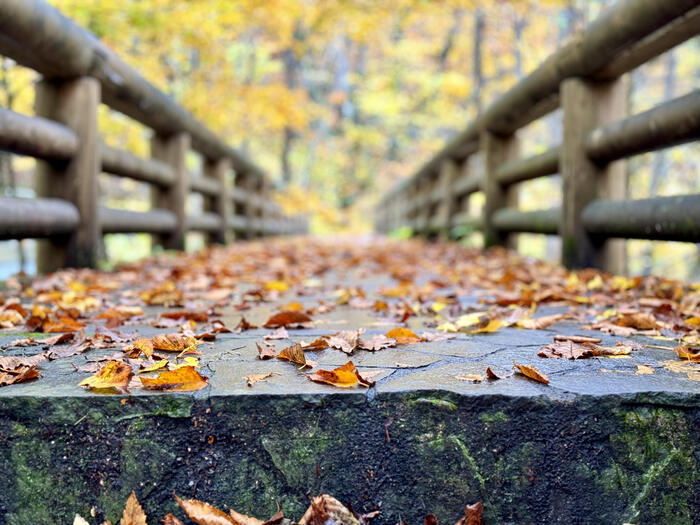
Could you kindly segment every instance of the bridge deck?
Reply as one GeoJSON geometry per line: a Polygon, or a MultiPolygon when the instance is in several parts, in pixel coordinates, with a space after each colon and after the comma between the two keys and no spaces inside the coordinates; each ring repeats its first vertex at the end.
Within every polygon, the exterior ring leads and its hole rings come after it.
{"type": "MultiPolygon", "coordinates": [[[[330,492],[361,511],[383,510],[378,523],[394,523],[400,518],[415,522],[431,511],[444,520],[459,517],[464,505],[481,499],[492,522],[574,522],[577,516],[597,515],[603,523],[665,518],[678,523],[698,520],[696,450],[700,392],[698,365],[673,353],[681,337],[691,348],[697,341],[697,289],[659,279],[625,280],[583,271],[573,277],[560,268],[495,252],[485,255],[452,245],[381,241],[297,241],[239,244],[201,256],[169,257],[114,273],[64,272],[32,284],[34,297],[21,299],[25,307],[49,298],[39,294],[61,291],[50,300],[66,308],[87,308],[86,338],[97,332],[125,340],[87,351],[38,363],[40,378],[0,388],[0,433],[7,444],[0,457],[0,523],[24,523],[43,509],[48,521],[69,519],[75,511],[115,520],[126,495],[133,489],[153,515],[173,510],[172,490],[267,519],[279,502],[287,515],[296,519],[307,503],[306,493],[330,492]],[[198,371],[209,379],[204,389],[178,393],[149,391],[133,378],[125,391],[92,391],[77,385],[113,358],[130,364],[134,370],[151,363],[142,357],[129,361],[122,350],[136,338],[182,331],[182,321],[163,321],[162,312],[210,312],[207,320],[186,328],[199,334],[217,320],[233,331],[198,344],[198,371]],[[272,329],[261,328],[271,316],[297,302],[310,317],[308,328],[287,328],[287,338],[267,340],[277,353],[290,345],[363,328],[362,342],[404,325],[425,340],[372,351],[356,348],[349,354],[335,348],[304,352],[316,364],[305,370],[287,361],[257,357],[272,329]],[[537,357],[556,335],[599,337],[607,350],[622,342],[625,355],[573,359],[537,357]],[[342,366],[350,360],[373,386],[342,388],[312,381],[305,375],[342,366]],[[114,308],[143,308],[143,314],[109,329],[95,315],[114,308]],[[534,366],[549,377],[549,385],[512,373],[513,363],[534,366]],[[567,317],[540,330],[517,327],[556,313],[567,317]],[[143,298],[157,302],[167,295],[177,306],[147,306],[143,298]],[[275,373],[248,387],[246,375],[275,373]],[[625,337],[582,327],[597,323],[625,337]],[[256,328],[236,331],[242,316],[256,328]],[[488,379],[487,367],[503,379],[488,379]],[[169,327],[154,328],[157,318],[169,327]]],[[[1,356],[24,357],[44,352],[70,355],[82,336],[55,346],[14,346],[10,343],[28,335],[8,330],[0,340],[6,347],[1,356]]],[[[188,363],[176,354],[156,351],[174,365],[188,363]]]]}

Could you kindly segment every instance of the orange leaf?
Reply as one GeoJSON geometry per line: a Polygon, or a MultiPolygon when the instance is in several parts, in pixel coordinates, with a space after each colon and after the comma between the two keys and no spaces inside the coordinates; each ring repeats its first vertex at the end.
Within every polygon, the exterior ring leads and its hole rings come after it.
{"type": "Polygon", "coordinates": [[[200,375],[193,366],[184,366],[173,370],[161,372],[156,378],[139,377],[145,389],[152,390],[185,391],[194,391],[205,387],[208,383],[206,377],[200,375]]]}
{"type": "Polygon", "coordinates": [[[184,523],[178,518],[172,514],[168,512],[161,521],[162,525],[184,525],[184,523]]]}
{"type": "Polygon", "coordinates": [[[334,386],[346,388],[355,386],[359,383],[367,387],[370,383],[362,378],[351,360],[348,363],[331,371],[319,370],[312,374],[308,374],[307,377],[314,382],[330,384],[334,386]]]}
{"type": "Polygon", "coordinates": [[[133,371],[130,365],[120,361],[109,361],[94,375],[85,379],[78,384],[92,389],[113,389],[126,388],[130,380],[133,375],[133,371]]]}
{"type": "Polygon", "coordinates": [[[208,313],[204,311],[187,311],[184,310],[180,311],[168,312],[161,314],[162,318],[174,319],[175,320],[183,319],[188,321],[203,322],[208,321],[208,313]]]}
{"type": "Polygon", "coordinates": [[[520,373],[531,379],[545,384],[549,384],[549,380],[547,376],[539,371],[536,367],[528,365],[522,365],[518,364],[514,361],[513,363],[520,373]]]}
{"type": "Polygon", "coordinates": [[[51,318],[47,318],[42,322],[41,327],[43,332],[47,333],[68,332],[77,331],[85,327],[85,324],[70,317],[66,316],[61,316],[57,321],[53,321],[51,318]]]}
{"type": "Polygon", "coordinates": [[[275,375],[281,375],[276,372],[270,372],[266,374],[250,374],[245,376],[246,381],[248,386],[251,387],[256,383],[261,381],[265,381],[266,379],[275,375]]]}
{"type": "Polygon", "coordinates": [[[152,340],[153,349],[158,350],[172,352],[197,353],[196,350],[198,343],[196,338],[189,336],[183,336],[179,334],[163,334],[155,336],[152,340]]]}
{"type": "Polygon", "coordinates": [[[421,339],[416,333],[409,329],[405,328],[397,328],[390,330],[386,333],[386,337],[396,340],[397,344],[406,344],[415,343],[421,341],[421,339]]]}
{"type": "Polygon", "coordinates": [[[700,361],[700,352],[698,352],[698,349],[693,349],[687,346],[682,345],[674,348],[673,350],[676,352],[680,359],[683,359],[693,361],[700,361]]]}
{"type": "Polygon", "coordinates": [[[314,351],[321,350],[325,349],[329,347],[328,341],[322,338],[319,338],[309,344],[302,347],[304,351],[314,351]]]}
{"type": "Polygon", "coordinates": [[[281,311],[268,319],[264,326],[266,328],[277,328],[281,326],[290,327],[288,328],[302,327],[308,323],[309,323],[313,320],[309,316],[302,312],[296,311],[281,311]]]}
{"type": "Polygon", "coordinates": [[[138,501],[134,491],[133,490],[127,500],[125,508],[122,517],[120,521],[120,525],[146,525],[146,521],[147,517],[143,509],[138,501]]]}

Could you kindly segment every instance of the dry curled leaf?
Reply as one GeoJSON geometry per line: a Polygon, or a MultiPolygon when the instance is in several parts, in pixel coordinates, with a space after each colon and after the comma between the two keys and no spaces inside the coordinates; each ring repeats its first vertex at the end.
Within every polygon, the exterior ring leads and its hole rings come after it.
{"type": "Polygon", "coordinates": [[[138,357],[142,354],[149,358],[152,356],[154,349],[154,345],[150,338],[138,338],[129,345],[124,348],[124,352],[126,353],[128,357],[133,359],[138,357]]]}
{"type": "Polygon", "coordinates": [[[131,366],[126,363],[119,361],[109,361],[94,375],[87,378],[80,382],[78,385],[92,389],[119,389],[126,388],[133,374],[131,366]]]}
{"type": "Polygon", "coordinates": [[[558,334],[554,336],[554,341],[571,341],[575,343],[592,343],[596,344],[602,342],[602,339],[595,337],[582,336],[574,335],[568,335],[558,334]]]}
{"type": "Polygon", "coordinates": [[[185,366],[172,370],[161,372],[156,378],[139,377],[144,388],[150,390],[185,391],[194,391],[203,388],[208,385],[207,378],[199,374],[193,366],[185,366]]]}
{"type": "Polygon", "coordinates": [[[244,376],[247,383],[247,386],[252,387],[255,383],[259,382],[264,381],[268,378],[277,375],[281,375],[276,372],[270,372],[265,374],[251,374],[244,376]]]}
{"type": "Polygon", "coordinates": [[[184,500],[175,495],[175,498],[178,504],[192,521],[199,525],[239,525],[231,516],[207,503],[197,500],[192,499],[184,500]]]}
{"type": "Polygon", "coordinates": [[[679,345],[673,349],[679,357],[681,359],[692,361],[700,361],[700,349],[696,348],[692,348],[684,345],[679,345]]]}
{"type": "Polygon", "coordinates": [[[183,353],[198,353],[196,350],[199,343],[197,339],[191,336],[185,336],[178,334],[173,333],[157,335],[151,339],[154,350],[183,353]]]}
{"type": "Polygon", "coordinates": [[[274,358],[276,354],[274,348],[267,347],[263,347],[256,342],[256,346],[258,351],[258,359],[263,360],[274,358]]]}
{"type": "Polygon", "coordinates": [[[487,379],[494,380],[504,379],[513,375],[513,372],[501,373],[503,372],[495,372],[491,367],[487,367],[486,372],[487,379]]]}
{"type": "Polygon", "coordinates": [[[653,374],[655,370],[651,367],[647,365],[637,365],[637,370],[635,371],[635,375],[642,375],[653,374]]]}
{"type": "Polygon", "coordinates": [[[136,496],[133,490],[127,500],[119,525],[146,525],[147,517],[136,496]]]}
{"type": "Polygon", "coordinates": [[[567,314],[561,313],[563,314],[555,314],[532,319],[523,319],[517,322],[516,326],[527,329],[540,330],[548,327],[570,316],[567,314]]]}
{"type": "Polygon", "coordinates": [[[316,351],[325,349],[329,347],[328,341],[321,337],[312,342],[308,344],[302,345],[302,349],[305,351],[316,351]]]}
{"type": "Polygon", "coordinates": [[[483,512],[484,508],[482,502],[478,502],[471,505],[467,505],[465,508],[465,515],[454,525],[485,525],[485,521],[483,517],[483,512]]]}
{"type": "Polygon", "coordinates": [[[21,366],[10,370],[0,370],[0,387],[28,381],[39,377],[39,371],[33,366],[21,366]]]}
{"type": "Polygon", "coordinates": [[[172,514],[168,512],[161,521],[162,525],[186,525],[181,520],[172,514]]]}
{"type": "Polygon", "coordinates": [[[381,334],[376,334],[370,340],[364,339],[359,340],[359,348],[371,351],[376,351],[387,348],[396,346],[396,340],[385,336],[381,334]]]}
{"type": "Polygon", "coordinates": [[[329,347],[341,350],[347,354],[351,354],[358,346],[360,342],[360,336],[364,333],[364,329],[357,330],[341,331],[326,337],[329,347]]]}
{"type": "Polygon", "coordinates": [[[546,375],[539,371],[536,367],[528,365],[520,365],[514,361],[513,364],[521,374],[531,379],[544,384],[549,384],[549,379],[546,375]]]}
{"type": "Polygon", "coordinates": [[[281,326],[270,334],[266,334],[263,338],[265,340],[280,340],[289,338],[289,334],[285,327],[281,326]]]}

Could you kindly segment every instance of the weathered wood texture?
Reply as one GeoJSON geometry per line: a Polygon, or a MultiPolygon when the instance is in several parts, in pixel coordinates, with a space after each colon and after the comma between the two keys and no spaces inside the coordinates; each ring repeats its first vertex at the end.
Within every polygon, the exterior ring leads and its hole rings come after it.
{"type": "Polygon", "coordinates": [[[499,182],[496,175],[498,167],[506,162],[517,158],[519,150],[518,139],[513,135],[505,137],[486,131],[482,134],[481,147],[484,157],[484,175],[482,179],[482,189],[486,198],[483,210],[483,223],[484,243],[486,247],[500,244],[504,244],[508,237],[508,233],[496,227],[493,221],[494,213],[498,210],[514,203],[508,201],[507,190],[499,182]]]}
{"type": "Polygon", "coordinates": [[[41,243],[38,256],[38,270],[44,273],[65,266],[95,266],[101,245],[101,235],[97,213],[98,193],[97,177],[101,168],[101,154],[97,131],[97,110],[100,98],[100,85],[94,78],[81,77],[72,80],[60,81],[43,81],[37,87],[36,105],[38,114],[56,121],[70,129],[77,136],[78,148],[68,162],[54,162],[44,161],[37,163],[37,187],[39,196],[64,199],[76,206],[81,218],[79,226],[70,236],[67,243],[54,239],[41,243]]]}
{"type": "Polygon", "coordinates": [[[535,233],[555,235],[558,233],[561,213],[561,208],[558,207],[544,210],[528,211],[522,211],[512,208],[503,208],[496,211],[493,216],[492,221],[496,228],[505,232],[535,233]]]}
{"type": "Polygon", "coordinates": [[[73,233],[78,227],[80,223],[80,218],[77,208],[66,200],[45,198],[31,199],[7,198],[3,197],[0,200],[0,239],[42,238],[56,236],[67,236],[73,233]]]}
{"type": "Polygon", "coordinates": [[[562,261],[571,268],[594,266],[610,268],[621,273],[624,259],[619,247],[599,245],[597,240],[587,235],[581,219],[582,211],[589,203],[598,198],[624,199],[626,193],[625,166],[621,163],[601,165],[593,161],[586,153],[586,140],[590,132],[603,124],[623,118],[627,110],[628,77],[608,82],[593,82],[575,78],[565,80],[562,84],[562,101],[564,112],[564,130],[560,166],[563,185],[562,220],[560,230],[562,241],[562,261]]]}
{"type": "Polygon", "coordinates": [[[659,197],[646,199],[622,201],[598,200],[592,202],[583,210],[582,219],[585,229],[591,234],[608,237],[647,239],[673,241],[700,242],[700,195],[687,195],[689,196],[659,197]]]}
{"type": "Polygon", "coordinates": [[[68,128],[51,120],[38,117],[30,117],[19,114],[7,109],[0,107],[0,149],[22,155],[27,155],[41,159],[52,160],[68,160],[74,155],[78,148],[78,140],[74,132],[68,128]]]}
{"type": "Polygon", "coordinates": [[[510,185],[541,177],[558,173],[559,168],[560,148],[559,145],[538,155],[522,159],[519,159],[501,164],[496,170],[496,180],[502,185],[510,185]]]}
{"type": "Polygon", "coordinates": [[[650,110],[593,130],[586,139],[585,148],[589,157],[598,162],[609,162],[641,153],[665,148],[700,139],[700,88],[691,93],[664,103],[650,110]]]}
{"type": "Polygon", "coordinates": [[[116,209],[101,207],[99,211],[101,228],[104,233],[136,233],[167,234],[177,227],[177,218],[175,214],[169,210],[155,209],[143,212],[116,209]]]}
{"type": "Polygon", "coordinates": [[[180,250],[185,249],[185,236],[187,231],[186,218],[186,208],[190,175],[186,165],[186,155],[190,145],[190,137],[185,133],[179,133],[168,137],[154,136],[151,142],[151,151],[152,157],[168,165],[171,169],[175,177],[174,183],[170,187],[164,188],[154,188],[153,197],[153,207],[168,210],[173,213],[176,219],[175,227],[169,232],[161,236],[160,240],[165,248],[180,250]]]}
{"type": "Polygon", "coordinates": [[[171,167],[167,164],[159,160],[138,157],[126,151],[113,148],[104,144],[100,146],[102,171],[108,173],[130,178],[165,188],[172,186],[175,182],[175,175],[171,167]]]}

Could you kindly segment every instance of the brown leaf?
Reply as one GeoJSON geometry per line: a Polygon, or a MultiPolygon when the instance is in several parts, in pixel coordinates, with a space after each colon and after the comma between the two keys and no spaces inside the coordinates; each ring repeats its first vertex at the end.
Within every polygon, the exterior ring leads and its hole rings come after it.
{"type": "Polygon", "coordinates": [[[298,364],[302,366],[302,368],[308,366],[304,353],[300,344],[297,343],[291,346],[285,348],[281,350],[279,354],[277,354],[277,358],[283,360],[287,360],[294,363],[298,364]]]}
{"type": "Polygon", "coordinates": [[[16,356],[0,356],[0,371],[10,372],[21,367],[33,367],[47,359],[45,354],[42,353],[24,357],[16,356]]]}
{"type": "Polygon", "coordinates": [[[266,328],[277,328],[283,326],[289,328],[307,328],[312,326],[312,319],[304,313],[299,311],[282,311],[270,317],[263,326],[266,328]]]}
{"type": "Polygon", "coordinates": [[[117,361],[109,361],[94,375],[87,378],[80,382],[78,385],[92,389],[119,389],[126,388],[133,374],[131,366],[123,362],[117,361]]]}
{"type": "Polygon", "coordinates": [[[143,509],[138,501],[134,491],[133,490],[128,498],[120,521],[120,525],[146,525],[147,517],[143,509]]]}
{"type": "Polygon", "coordinates": [[[168,312],[162,313],[160,317],[169,319],[178,320],[184,320],[198,322],[207,322],[209,317],[208,312],[202,311],[180,310],[181,311],[168,312]]]}
{"type": "Polygon", "coordinates": [[[415,343],[421,341],[421,339],[416,333],[409,329],[405,328],[396,328],[388,331],[385,335],[389,338],[396,340],[396,344],[408,344],[415,343]]]}
{"type": "Polygon", "coordinates": [[[15,368],[11,371],[0,370],[0,387],[23,382],[39,377],[39,371],[33,366],[28,367],[24,366],[15,368]]]}
{"type": "Polygon", "coordinates": [[[311,343],[306,345],[302,345],[302,349],[305,351],[316,351],[325,349],[329,347],[328,341],[322,337],[317,339],[311,343]]]}
{"type": "Polygon", "coordinates": [[[658,328],[658,323],[652,314],[640,312],[634,313],[620,313],[615,321],[618,326],[629,327],[639,330],[652,330],[658,328]]]}
{"type": "Polygon", "coordinates": [[[55,321],[48,317],[44,319],[41,325],[42,331],[46,333],[69,332],[79,331],[80,329],[85,328],[85,324],[70,317],[66,316],[62,316],[55,321]]]}
{"type": "Polygon", "coordinates": [[[486,375],[488,379],[493,380],[505,379],[505,378],[509,377],[514,374],[512,372],[504,373],[498,372],[497,374],[491,367],[487,367],[486,371],[486,375]]]}
{"type": "Polygon", "coordinates": [[[194,391],[203,388],[208,385],[207,377],[202,376],[197,372],[193,366],[184,366],[179,368],[162,372],[155,378],[140,377],[144,389],[153,390],[182,391],[194,391]]]}
{"type": "Polygon", "coordinates": [[[232,509],[229,510],[229,515],[233,518],[235,523],[239,525],[262,525],[266,523],[259,519],[246,515],[239,513],[232,509]]]}
{"type": "Polygon", "coordinates": [[[256,346],[258,351],[258,358],[261,360],[271,359],[271,358],[275,357],[275,352],[274,348],[262,347],[256,342],[256,346]]]}
{"type": "Polygon", "coordinates": [[[157,335],[151,339],[154,350],[192,354],[198,354],[197,350],[196,350],[199,343],[196,338],[189,336],[184,336],[172,333],[173,334],[165,334],[157,335]]]}
{"type": "Polygon", "coordinates": [[[265,374],[250,374],[245,376],[245,380],[247,381],[247,386],[252,387],[256,383],[261,381],[265,381],[266,379],[275,375],[281,375],[276,372],[270,372],[265,374]]]}
{"type": "Polygon", "coordinates": [[[541,317],[533,319],[523,319],[517,322],[516,325],[521,328],[539,330],[546,328],[570,316],[570,314],[563,313],[559,314],[555,314],[541,317]]]}
{"type": "Polygon", "coordinates": [[[232,332],[236,333],[240,333],[243,331],[257,329],[258,327],[248,322],[246,318],[242,315],[241,319],[232,332]]]}
{"type": "Polygon", "coordinates": [[[700,349],[696,348],[692,348],[684,345],[679,345],[681,346],[677,346],[673,349],[681,360],[682,359],[693,361],[700,361],[700,349]]]}
{"type": "Polygon", "coordinates": [[[482,502],[478,502],[471,505],[467,505],[465,508],[465,514],[460,520],[456,522],[456,525],[485,525],[485,521],[483,517],[483,506],[482,502]]]}
{"type": "Polygon", "coordinates": [[[336,499],[331,496],[326,494],[322,494],[312,499],[311,504],[298,523],[300,525],[360,525],[359,520],[354,516],[352,512],[336,499]]]}
{"type": "Polygon", "coordinates": [[[164,525],[186,525],[181,520],[169,512],[160,522],[164,525]]]}
{"type": "Polygon", "coordinates": [[[190,519],[199,525],[237,525],[237,522],[227,514],[207,503],[192,499],[184,500],[175,495],[176,501],[190,519]]]}
{"type": "Polygon", "coordinates": [[[513,363],[520,373],[524,375],[529,378],[541,383],[549,384],[549,380],[547,376],[539,371],[536,367],[528,365],[522,365],[518,364],[514,361],[513,363]]]}

